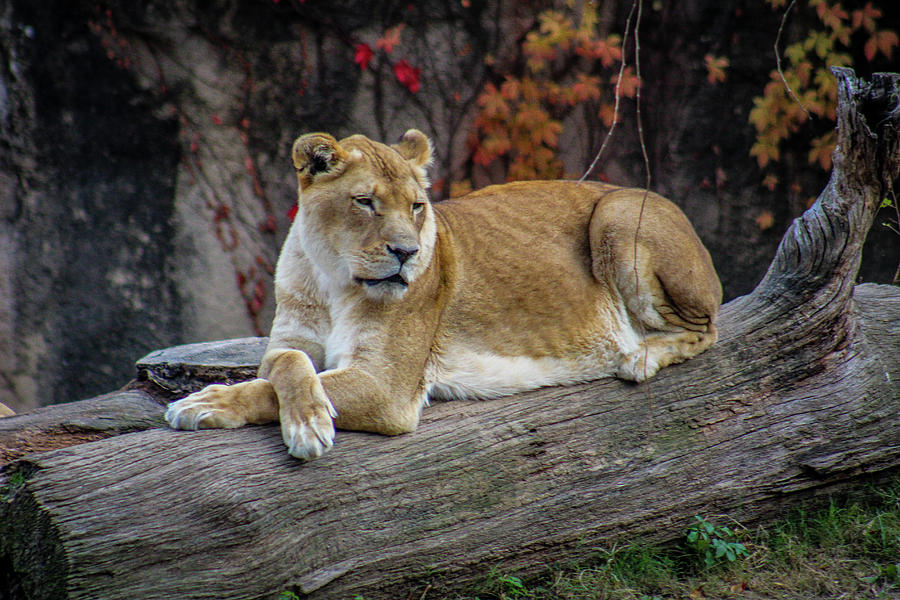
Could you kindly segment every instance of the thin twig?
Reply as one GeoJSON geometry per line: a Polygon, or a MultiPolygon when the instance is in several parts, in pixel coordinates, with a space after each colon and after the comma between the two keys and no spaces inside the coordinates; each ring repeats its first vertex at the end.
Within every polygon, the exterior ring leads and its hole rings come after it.
{"type": "Polygon", "coordinates": [[[615,96],[613,121],[601,146],[590,165],[578,181],[583,182],[592,172],[596,166],[613,134],[619,119],[619,108],[621,97],[620,89],[625,69],[627,63],[625,55],[632,18],[635,12],[637,2],[633,2],[632,6],[627,18],[625,28],[622,44],[622,61],[620,67],[615,89],[615,96]]]}
{"type": "MultiPolygon", "coordinates": [[[[642,220],[651,182],[651,172],[648,154],[645,141],[642,118],[641,103],[641,90],[643,82],[641,77],[639,29],[642,15],[642,0],[635,0],[638,6],[635,27],[635,72],[638,83],[635,96],[636,108],[636,123],[645,171],[645,180],[644,191],[634,237],[634,256],[633,267],[635,279],[635,292],[639,299],[638,253],[638,240],[642,224],[642,220]]],[[[646,331],[640,319],[635,319],[641,330],[641,337],[644,343],[643,379],[647,380],[647,364],[649,357],[649,348],[646,338],[646,331]]],[[[649,384],[647,390],[648,399],[652,402],[649,384]]]]}
{"type": "Polygon", "coordinates": [[[796,3],[796,0],[791,0],[782,17],[774,45],[774,49],[776,61],[777,70],[786,89],[789,95],[801,108],[806,113],[807,118],[811,118],[811,114],[796,95],[788,83],[782,70],[780,53],[779,49],[779,45],[788,16],[796,3]]]}

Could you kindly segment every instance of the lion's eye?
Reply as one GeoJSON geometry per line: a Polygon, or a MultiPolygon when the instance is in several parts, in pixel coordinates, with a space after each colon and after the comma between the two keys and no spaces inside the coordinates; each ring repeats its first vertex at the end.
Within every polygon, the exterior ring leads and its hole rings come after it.
{"type": "Polygon", "coordinates": [[[359,206],[372,210],[373,210],[373,199],[368,196],[358,196],[353,198],[353,202],[359,206]]]}
{"type": "Polygon", "coordinates": [[[425,205],[426,204],[419,202],[417,202],[412,204],[412,210],[414,214],[418,214],[424,209],[425,205]]]}

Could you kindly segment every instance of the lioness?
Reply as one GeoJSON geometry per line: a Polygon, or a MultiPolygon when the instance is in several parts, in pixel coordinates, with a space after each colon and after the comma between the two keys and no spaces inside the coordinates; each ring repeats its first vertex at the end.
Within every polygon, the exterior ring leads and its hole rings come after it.
{"type": "Polygon", "coordinates": [[[427,398],[491,398],[542,386],[568,384],[610,376],[641,382],[667,365],[691,358],[715,343],[714,321],[721,301],[721,287],[710,258],[685,216],[674,204],[656,194],[602,184],[555,181],[510,183],[491,187],[434,205],[428,201],[426,168],[432,159],[431,142],[418,130],[408,130],[399,143],[388,146],[357,135],[339,141],[323,132],[301,136],[293,145],[292,156],[299,182],[299,210],[279,257],[275,279],[277,310],[258,379],[230,386],[212,385],[170,405],[165,417],[174,429],[225,428],[278,421],[290,455],[304,459],[316,458],[332,446],[336,427],[391,435],[414,431],[427,398]]]}

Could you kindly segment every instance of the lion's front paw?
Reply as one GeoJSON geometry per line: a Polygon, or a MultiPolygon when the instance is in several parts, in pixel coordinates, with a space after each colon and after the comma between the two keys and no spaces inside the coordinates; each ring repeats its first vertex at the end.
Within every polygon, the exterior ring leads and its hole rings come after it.
{"type": "Polygon", "coordinates": [[[209,386],[182,399],[170,404],[165,414],[165,418],[172,428],[194,430],[205,428],[234,428],[242,426],[247,423],[246,419],[233,408],[233,401],[236,391],[232,386],[218,385],[209,386]]]}
{"type": "Polygon", "coordinates": [[[283,440],[292,456],[305,460],[317,458],[332,447],[335,434],[333,419],[337,417],[337,413],[324,391],[317,377],[309,377],[304,381],[300,396],[296,401],[288,403],[282,401],[280,412],[281,428],[283,440]]]}

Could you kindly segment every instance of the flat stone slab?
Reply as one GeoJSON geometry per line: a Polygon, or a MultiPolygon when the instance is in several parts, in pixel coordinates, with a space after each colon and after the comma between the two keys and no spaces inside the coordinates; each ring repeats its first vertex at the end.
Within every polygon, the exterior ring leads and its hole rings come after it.
{"type": "Polygon", "coordinates": [[[150,381],[172,394],[183,396],[198,390],[212,383],[230,384],[248,380],[255,377],[268,341],[268,337],[250,337],[176,346],[155,351],[138,360],[136,364],[139,380],[150,381]]]}

